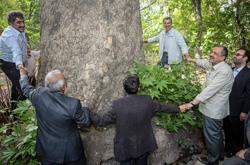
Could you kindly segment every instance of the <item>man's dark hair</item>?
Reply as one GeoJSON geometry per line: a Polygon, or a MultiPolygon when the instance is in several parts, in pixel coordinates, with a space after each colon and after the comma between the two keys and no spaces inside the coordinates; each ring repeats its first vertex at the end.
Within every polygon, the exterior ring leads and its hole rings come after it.
{"type": "Polygon", "coordinates": [[[236,51],[242,50],[245,50],[245,52],[243,56],[244,57],[248,57],[247,61],[246,62],[247,64],[250,60],[250,51],[244,48],[241,48],[236,51]]]}
{"type": "Polygon", "coordinates": [[[172,18],[170,17],[165,17],[163,20],[164,23],[164,20],[171,20],[171,24],[172,22],[172,18]]]}
{"type": "Polygon", "coordinates": [[[14,22],[16,19],[17,18],[24,19],[24,16],[22,12],[16,11],[10,11],[9,13],[8,11],[7,17],[8,23],[10,23],[14,24],[14,22]]]}
{"type": "Polygon", "coordinates": [[[221,56],[225,56],[225,60],[223,61],[225,61],[228,55],[228,51],[227,47],[226,47],[222,45],[219,45],[215,47],[222,47],[223,49],[221,53],[221,56]]]}
{"type": "Polygon", "coordinates": [[[123,85],[126,92],[126,93],[131,94],[136,94],[138,91],[138,89],[140,85],[139,77],[135,74],[134,74],[127,76],[123,81],[123,85]]]}

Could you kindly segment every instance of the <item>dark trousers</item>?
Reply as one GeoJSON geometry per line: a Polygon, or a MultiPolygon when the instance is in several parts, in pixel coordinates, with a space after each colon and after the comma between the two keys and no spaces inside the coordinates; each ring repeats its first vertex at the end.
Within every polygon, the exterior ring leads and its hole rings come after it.
{"type": "Polygon", "coordinates": [[[148,153],[146,153],[142,155],[137,158],[131,158],[124,161],[122,161],[121,160],[120,165],[147,165],[147,161],[148,153]]]}
{"type": "MultiPolygon", "coordinates": [[[[15,63],[7,62],[4,61],[0,59],[0,63],[1,63],[0,67],[2,70],[7,76],[10,80],[12,84],[11,91],[11,101],[15,100],[17,101],[21,100],[25,100],[26,98],[23,94],[21,90],[20,83],[19,84],[20,75],[19,70],[16,69],[16,67],[15,63]]],[[[12,102],[11,105],[11,110],[14,110],[16,107],[17,102],[12,102]]]]}
{"type": "Polygon", "coordinates": [[[225,135],[225,152],[230,152],[234,154],[236,154],[239,150],[243,149],[244,141],[244,121],[240,121],[240,117],[238,116],[227,116],[227,117],[223,119],[223,127],[225,135]]]}
{"type": "Polygon", "coordinates": [[[62,163],[62,164],[50,162],[46,160],[42,157],[41,158],[41,165],[86,165],[87,164],[86,161],[85,155],[83,155],[79,160],[70,162],[62,163]]]}
{"type": "Polygon", "coordinates": [[[159,66],[163,67],[168,64],[168,53],[167,52],[163,52],[163,55],[161,61],[159,61],[157,65],[161,65],[159,66]]]}
{"type": "Polygon", "coordinates": [[[223,143],[222,126],[222,119],[213,119],[208,117],[204,115],[202,115],[203,125],[203,131],[204,133],[206,146],[208,153],[207,159],[211,164],[216,165],[219,163],[219,159],[220,157],[224,157],[224,147],[223,143]]]}

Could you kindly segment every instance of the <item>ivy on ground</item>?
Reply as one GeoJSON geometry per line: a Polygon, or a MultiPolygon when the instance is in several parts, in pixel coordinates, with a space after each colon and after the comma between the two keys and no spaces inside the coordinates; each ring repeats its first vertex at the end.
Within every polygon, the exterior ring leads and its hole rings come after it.
{"type": "Polygon", "coordinates": [[[18,104],[18,108],[14,110],[14,114],[18,119],[17,121],[3,125],[0,131],[1,136],[0,137],[1,147],[4,148],[0,151],[1,155],[0,160],[0,164],[4,164],[7,163],[11,165],[29,165],[38,164],[38,159],[37,161],[36,153],[34,150],[36,141],[37,129],[37,124],[35,116],[35,110],[30,101],[28,100],[24,100],[26,101],[20,101],[18,104]]]}

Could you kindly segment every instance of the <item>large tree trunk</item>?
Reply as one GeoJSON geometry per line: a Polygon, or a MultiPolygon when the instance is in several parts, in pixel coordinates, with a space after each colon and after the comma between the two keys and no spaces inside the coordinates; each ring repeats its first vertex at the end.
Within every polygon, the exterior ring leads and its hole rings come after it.
{"type": "MultiPolygon", "coordinates": [[[[144,58],[142,43],[142,31],[140,17],[139,1],[123,0],[107,0],[103,1],[95,0],[48,0],[50,1],[41,0],[41,53],[39,75],[39,81],[41,85],[47,72],[56,69],[62,70],[68,81],[68,86],[67,95],[74,97],[82,98],[91,109],[101,115],[105,113],[109,108],[112,100],[125,96],[122,84],[124,77],[130,73],[130,69],[133,68],[133,60],[136,58],[143,62],[144,58]]],[[[113,140],[115,133],[114,125],[112,125],[102,128],[96,128],[92,126],[86,129],[81,129],[81,135],[87,159],[89,165],[101,164],[104,165],[117,164],[114,159],[113,146],[113,140]]],[[[179,158],[178,141],[183,136],[188,137],[187,132],[183,135],[169,135],[165,136],[165,129],[156,126],[152,121],[159,149],[150,154],[149,163],[156,164],[172,163],[179,158]]],[[[193,144],[198,144],[196,140],[193,144]]],[[[186,144],[190,145],[188,141],[186,144]]]]}
{"type": "MultiPolygon", "coordinates": [[[[80,98],[94,111],[101,115],[105,113],[108,109],[112,100],[124,96],[122,81],[126,75],[130,74],[130,70],[133,66],[135,58],[143,62],[144,58],[142,40],[142,30],[140,18],[140,11],[139,0],[134,1],[128,0],[72,0],[41,0],[41,57],[39,63],[39,83],[43,82],[46,73],[54,69],[58,69],[62,70],[66,77],[68,82],[67,95],[80,98]]],[[[87,158],[89,164],[95,164],[99,163],[105,154],[112,157],[113,151],[113,145],[114,129],[108,129],[108,131],[102,131],[91,128],[88,133],[81,132],[87,158]]]]}

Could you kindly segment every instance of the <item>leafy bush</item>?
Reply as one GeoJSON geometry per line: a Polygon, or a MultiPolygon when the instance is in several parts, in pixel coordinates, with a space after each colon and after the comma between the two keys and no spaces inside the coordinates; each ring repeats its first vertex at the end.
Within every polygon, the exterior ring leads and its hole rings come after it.
{"type": "MultiPolygon", "coordinates": [[[[137,94],[149,94],[154,99],[162,103],[170,105],[180,105],[192,101],[199,93],[201,89],[201,84],[197,74],[196,73],[194,64],[189,64],[185,63],[180,65],[172,65],[171,68],[161,68],[157,65],[153,65],[149,62],[145,65],[141,64],[135,59],[135,68],[131,70],[132,73],[136,73],[140,79],[140,90],[137,94]]],[[[199,111],[197,106],[195,106],[189,112],[185,113],[172,114],[166,113],[157,113],[160,115],[160,119],[156,120],[156,124],[161,126],[169,131],[175,131],[177,132],[180,127],[186,129],[186,123],[190,124],[192,128],[196,126],[200,127],[202,126],[201,119],[201,115],[199,111]]]]}
{"type": "Polygon", "coordinates": [[[0,137],[2,150],[1,149],[0,164],[2,164],[7,163],[12,165],[29,165],[38,164],[38,161],[36,157],[36,152],[34,151],[36,140],[37,125],[35,117],[35,110],[30,101],[28,100],[24,100],[26,101],[20,101],[18,104],[18,108],[14,110],[14,114],[17,115],[18,120],[12,123],[5,124],[0,130],[1,137],[0,135],[0,137]]]}

